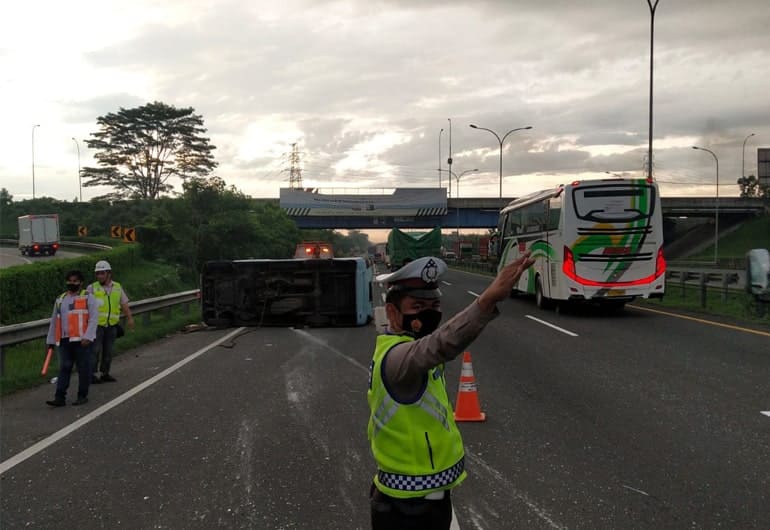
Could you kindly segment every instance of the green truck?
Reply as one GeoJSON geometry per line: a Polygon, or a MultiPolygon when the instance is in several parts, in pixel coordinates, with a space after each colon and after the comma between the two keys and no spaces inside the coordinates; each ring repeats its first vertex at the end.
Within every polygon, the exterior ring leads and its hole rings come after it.
{"type": "Polygon", "coordinates": [[[391,270],[396,270],[402,266],[407,261],[426,256],[441,256],[442,236],[440,228],[437,227],[428,232],[405,232],[396,228],[392,229],[388,237],[387,248],[388,262],[391,270]]]}

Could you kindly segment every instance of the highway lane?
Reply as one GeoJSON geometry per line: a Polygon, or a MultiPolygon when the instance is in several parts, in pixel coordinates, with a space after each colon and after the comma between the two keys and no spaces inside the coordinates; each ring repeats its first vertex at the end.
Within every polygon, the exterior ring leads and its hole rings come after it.
{"type": "Polygon", "coordinates": [[[63,250],[59,250],[54,256],[36,256],[34,257],[22,256],[17,247],[0,247],[0,268],[5,268],[20,265],[48,261],[56,259],[65,259],[82,255],[82,253],[63,250]]]}
{"type": "MultiPolygon", "coordinates": [[[[770,519],[770,418],[759,413],[770,408],[770,337],[675,318],[631,308],[619,317],[584,311],[558,313],[538,311],[527,298],[504,302],[500,316],[470,348],[486,423],[460,425],[467,445],[469,478],[453,495],[459,528],[763,528],[770,519]],[[570,332],[572,336],[531,319],[527,314],[570,332]]],[[[366,439],[366,379],[374,335],[373,326],[338,329],[252,329],[202,355],[1,475],[3,519],[9,528],[27,525],[92,528],[110,526],[185,528],[368,528],[367,488],[374,470],[366,439]]],[[[43,404],[52,388],[41,388],[3,399],[1,446],[2,461],[107,402],[232,330],[174,336],[115,360],[119,383],[94,387],[88,409],[48,410],[43,404]]],[[[461,310],[490,279],[451,271],[442,287],[446,315],[461,310]]],[[[454,400],[460,362],[448,365],[447,381],[454,400]]]]}

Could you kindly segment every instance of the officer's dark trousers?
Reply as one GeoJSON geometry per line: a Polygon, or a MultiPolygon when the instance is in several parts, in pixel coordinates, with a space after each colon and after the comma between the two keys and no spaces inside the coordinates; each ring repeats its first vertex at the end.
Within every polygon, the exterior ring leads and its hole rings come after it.
{"type": "Polygon", "coordinates": [[[114,346],[117,336],[117,326],[97,326],[97,335],[92,354],[93,358],[93,373],[99,372],[103,375],[109,375],[110,372],[114,346]]]}
{"type": "Polygon", "coordinates": [[[59,355],[59,371],[55,395],[56,399],[65,399],[70,382],[73,364],[77,363],[78,375],[78,397],[87,397],[91,380],[92,371],[91,356],[91,346],[82,346],[80,341],[76,341],[70,342],[68,338],[62,338],[58,349],[59,355]]]}
{"type": "Polygon", "coordinates": [[[449,530],[452,519],[452,508],[449,490],[443,499],[437,500],[427,500],[422,498],[410,499],[397,499],[380,492],[373,484],[370,491],[371,521],[373,530],[449,530]]]}

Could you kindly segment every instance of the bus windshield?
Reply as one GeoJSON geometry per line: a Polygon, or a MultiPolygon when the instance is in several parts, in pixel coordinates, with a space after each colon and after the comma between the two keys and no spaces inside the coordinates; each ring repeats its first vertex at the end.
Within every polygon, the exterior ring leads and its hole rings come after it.
{"type": "Polygon", "coordinates": [[[609,184],[605,185],[593,185],[585,187],[576,187],[572,189],[574,207],[577,217],[582,220],[592,222],[633,222],[649,218],[653,215],[655,206],[655,189],[652,185],[637,186],[609,184]]]}

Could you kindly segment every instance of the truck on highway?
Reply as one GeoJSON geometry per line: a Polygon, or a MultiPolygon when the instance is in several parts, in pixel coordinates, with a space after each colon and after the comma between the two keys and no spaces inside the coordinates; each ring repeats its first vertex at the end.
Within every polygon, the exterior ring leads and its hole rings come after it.
{"type": "Polygon", "coordinates": [[[395,270],[403,266],[405,260],[412,260],[426,256],[437,256],[441,255],[442,239],[441,231],[438,227],[428,232],[405,232],[397,228],[392,229],[388,237],[387,250],[388,257],[391,270],[395,270]]]}
{"type": "Polygon", "coordinates": [[[330,243],[321,241],[302,241],[296,245],[294,258],[319,259],[329,259],[334,258],[334,254],[333,247],[330,243]]]}
{"type": "Polygon", "coordinates": [[[22,255],[32,256],[41,255],[55,255],[59,248],[59,222],[57,214],[44,214],[40,215],[27,215],[18,217],[18,243],[19,249],[22,255]]]}

